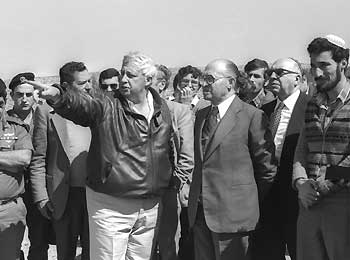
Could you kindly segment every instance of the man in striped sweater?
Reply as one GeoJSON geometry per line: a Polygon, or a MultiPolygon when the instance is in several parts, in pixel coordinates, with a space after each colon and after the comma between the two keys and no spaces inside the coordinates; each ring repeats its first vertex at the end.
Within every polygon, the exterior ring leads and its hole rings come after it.
{"type": "Polygon", "coordinates": [[[327,36],[314,39],[308,46],[308,50],[311,60],[311,70],[316,82],[318,92],[307,105],[305,117],[305,124],[299,140],[295,155],[293,169],[293,185],[297,190],[301,205],[299,214],[297,232],[297,260],[341,260],[350,259],[350,149],[350,83],[345,76],[345,71],[348,64],[349,52],[344,40],[334,35],[327,36]]]}

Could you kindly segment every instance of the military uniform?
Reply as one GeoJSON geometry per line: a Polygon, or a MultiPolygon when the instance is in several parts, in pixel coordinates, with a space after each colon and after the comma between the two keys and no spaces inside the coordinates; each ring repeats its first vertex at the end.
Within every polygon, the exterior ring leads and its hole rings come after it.
{"type": "MultiPolygon", "coordinates": [[[[26,223],[26,209],[22,199],[20,196],[24,191],[24,178],[23,174],[25,169],[21,169],[14,173],[7,170],[3,170],[0,164],[0,259],[13,260],[19,257],[20,250],[26,223]]],[[[29,150],[33,151],[33,147],[31,142],[31,138],[28,132],[27,126],[20,120],[5,114],[3,119],[0,122],[0,153],[3,152],[18,150],[29,150]]]]}

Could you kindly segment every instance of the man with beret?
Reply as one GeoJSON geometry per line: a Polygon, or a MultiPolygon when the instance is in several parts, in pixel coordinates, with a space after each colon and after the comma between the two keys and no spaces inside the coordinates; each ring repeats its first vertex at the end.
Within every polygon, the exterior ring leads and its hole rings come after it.
{"type": "MultiPolygon", "coordinates": [[[[28,236],[30,241],[30,245],[28,255],[28,260],[48,260],[48,255],[47,251],[49,247],[49,235],[52,230],[49,220],[43,217],[33,202],[32,194],[28,171],[25,172],[25,192],[23,195],[23,199],[27,209],[27,217],[26,217],[28,229],[28,236]]],[[[8,115],[15,117],[23,121],[29,128],[30,135],[32,136],[34,127],[33,119],[34,109],[36,105],[34,98],[34,87],[26,83],[22,83],[21,79],[24,78],[28,80],[34,80],[35,76],[32,72],[24,72],[16,75],[10,82],[9,87],[11,91],[10,93],[14,104],[11,110],[7,111],[8,115]]]]}
{"type": "Polygon", "coordinates": [[[5,110],[6,100],[6,87],[3,81],[0,79],[0,255],[1,259],[11,260],[20,259],[20,251],[26,223],[26,208],[20,195],[24,192],[24,174],[25,168],[29,165],[33,149],[30,136],[27,130],[27,126],[20,120],[14,117],[9,117],[5,110]]]}
{"type": "Polygon", "coordinates": [[[295,154],[293,169],[293,184],[297,191],[300,202],[300,206],[297,227],[297,260],[345,260],[350,259],[350,147],[350,82],[345,75],[345,71],[348,65],[349,51],[344,40],[337,36],[329,35],[316,38],[309,44],[307,49],[311,59],[311,72],[315,79],[316,85],[318,91],[308,103],[306,108],[304,126],[299,138],[295,154]]]}

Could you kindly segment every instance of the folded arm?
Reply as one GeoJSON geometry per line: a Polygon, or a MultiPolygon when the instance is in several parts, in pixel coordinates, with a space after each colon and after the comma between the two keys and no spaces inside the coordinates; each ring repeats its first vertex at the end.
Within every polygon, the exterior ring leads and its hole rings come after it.
{"type": "Polygon", "coordinates": [[[31,159],[32,153],[33,152],[29,149],[25,149],[21,150],[5,151],[0,151],[0,169],[6,171],[13,172],[11,173],[15,173],[19,172],[22,173],[22,170],[29,165],[31,159]]]}

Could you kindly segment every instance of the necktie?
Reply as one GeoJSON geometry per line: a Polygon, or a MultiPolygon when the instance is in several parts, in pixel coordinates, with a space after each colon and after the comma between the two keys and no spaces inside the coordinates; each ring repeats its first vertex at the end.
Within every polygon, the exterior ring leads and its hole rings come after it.
{"type": "Polygon", "coordinates": [[[278,126],[280,122],[282,109],[286,106],[285,105],[283,102],[280,102],[277,107],[273,113],[271,117],[271,131],[273,139],[274,139],[275,136],[278,128],[278,126]]]}
{"type": "Polygon", "coordinates": [[[219,113],[218,107],[216,106],[212,106],[211,110],[208,115],[206,119],[205,123],[203,127],[202,138],[203,151],[205,151],[206,146],[208,142],[208,140],[211,134],[215,129],[217,125],[218,122],[217,117],[219,113]]]}

